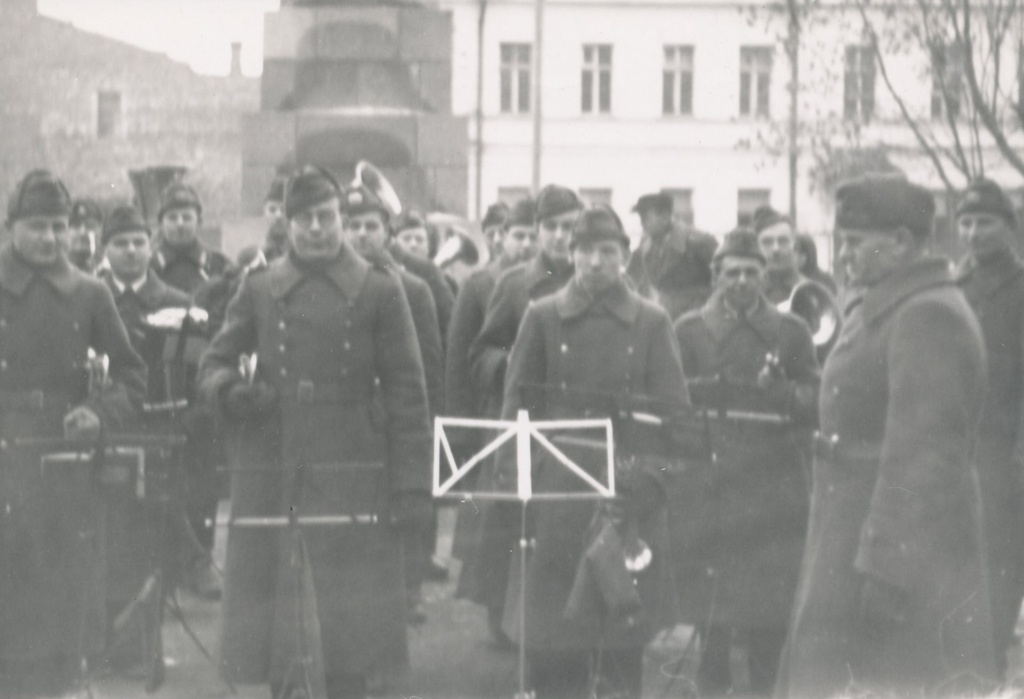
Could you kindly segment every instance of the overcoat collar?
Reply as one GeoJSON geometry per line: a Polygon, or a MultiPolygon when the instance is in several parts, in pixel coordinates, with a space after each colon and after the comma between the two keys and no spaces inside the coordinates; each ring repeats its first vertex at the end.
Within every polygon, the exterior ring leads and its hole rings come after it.
{"type": "Polygon", "coordinates": [[[631,292],[621,278],[614,285],[595,297],[591,297],[580,285],[575,278],[558,292],[555,303],[560,317],[566,320],[580,316],[592,308],[605,310],[613,316],[627,324],[633,324],[640,311],[640,302],[635,293],[631,292]]]}
{"type": "Polygon", "coordinates": [[[31,267],[16,255],[12,244],[8,243],[0,250],[0,285],[15,295],[21,297],[34,277],[38,276],[46,281],[63,296],[70,296],[77,286],[75,277],[77,273],[63,254],[59,255],[57,262],[49,268],[37,270],[31,267]]]}
{"type": "Polygon", "coordinates": [[[528,290],[532,290],[539,285],[553,278],[556,279],[563,276],[569,277],[572,273],[572,267],[558,268],[550,261],[546,255],[540,253],[527,263],[524,272],[524,277],[528,290]]]}
{"type": "MultiPolygon", "coordinates": [[[[354,301],[361,289],[369,272],[370,264],[361,257],[346,243],[342,243],[341,251],[338,256],[326,269],[326,275],[342,292],[348,301],[354,301]]],[[[268,274],[271,294],[275,300],[283,298],[308,275],[294,264],[290,255],[286,254],[272,262],[264,274],[268,274]]]]}
{"type": "MultiPolygon", "coordinates": [[[[167,291],[168,287],[156,274],[148,273],[142,285],[135,293],[144,307],[155,311],[162,303],[167,291]]],[[[103,277],[114,294],[116,299],[124,291],[118,287],[112,273],[108,273],[103,277]]]]}
{"type": "Polygon", "coordinates": [[[773,345],[779,331],[781,313],[762,296],[758,300],[757,305],[743,319],[725,303],[724,295],[720,290],[716,290],[701,310],[701,316],[716,344],[720,344],[741,324],[749,325],[766,344],[773,345]]]}
{"type": "Polygon", "coordinates": [[[1009,252],[1004,255],[1000,255],[984,263],[980,263],[972,257],[966,258],[957,271],[956,281],[971,297],[984,298],[991,296],[1024,273],[1024,269],[1015,254],[1009,252]]]}
{"type": "Polygon", "coordinates": [[[863,296],[863,318],[865,325],[877,321],[890,312],[911,296],[928,289],[954,284],[948,261],[942,258],[926,257],[912,263],[905,269],[894,274],[867,290],[863,296]]]}

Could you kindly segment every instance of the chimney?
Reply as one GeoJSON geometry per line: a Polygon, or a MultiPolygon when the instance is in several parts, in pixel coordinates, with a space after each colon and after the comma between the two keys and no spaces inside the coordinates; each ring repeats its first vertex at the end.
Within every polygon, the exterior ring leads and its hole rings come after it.
{"type": "Polygon", "coordinates": [[[231,58],[230,77],[242,77],[241,64],[241,54],[242,44],[237,41],[231,43],[231,58]]]}

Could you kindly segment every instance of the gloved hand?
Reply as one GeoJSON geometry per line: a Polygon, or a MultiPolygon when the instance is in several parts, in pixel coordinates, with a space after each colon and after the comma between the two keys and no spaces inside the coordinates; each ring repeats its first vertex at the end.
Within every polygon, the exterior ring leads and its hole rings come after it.
{"type": "Polygon", "coordinates": [[[877,636],[885,636],[907,623],[909,612],[909,595],[904,590],[876,578],[868,576],[863,580],[860,596],[860,608],[862,619],[870,633],[877,636]]]}
{"type": "Polygon", "coordinates": [[[63,422],[64,434],[66,438],[75,439],[93,439],[99,436],[101,428],[101,421],[99,417],[91,408],[84,406],[79,406],[74,408],[65,415],[63,422]]]}
{"type": "Polygon", "coordinates": [[[421,531],[430,525],[433,515],[433,505],[430,496],[424,492],[401,492],[394,496],[391,507],[390,523],[398,529],[410,531],[421,531]]]}
{"type": "Polygon", "coordinates": [[[266,418],[275,405],[277,397],[276,392],[271,386],[259,381],[250,384],[244,381],[239,381],[230,385],[224,394],[223,405],[224,412],[226,417],[236,422],[245,422],[259,418],[266,418]]]}

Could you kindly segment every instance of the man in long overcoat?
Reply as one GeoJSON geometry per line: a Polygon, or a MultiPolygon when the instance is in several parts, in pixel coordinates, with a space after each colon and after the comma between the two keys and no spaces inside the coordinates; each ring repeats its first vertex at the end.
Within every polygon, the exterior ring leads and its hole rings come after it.
{"type": "MultiPolygon", "coordinates": [[[[522,318],[530,304],[559,290],[571,279],[573,273],[568,244],[571,230],[584,206],[574,191],[557,185],[548,185],[537,195],[535,221],[539,243],[539,253],[530,260],[509,269],[498,280],[489,300],[480,332],[470,345],[467,359],[471,377],[483,406],[483,413],[492,417],[500,414],[509,353],[516,338],[522,318]]],[[[474,591],[474,599],[487,608],[492,636],[501,644],[504,640],[500,627],[501,612],[505,603],[510,558],[519,534],[518,509],[507,503],[487,501],[478,505],[481,510],[480,535],[461,583],[474,591]]],[[[488,491],[491,485],[485,478],[479,487],[488,491]]]]}
{"type": "Polygon", "coordinates": [[[980,329],[945,260],[928,257],[925,252],[935,207],[930,192],[897,177],[870,176],[843,184],[837,191],[836,226],[847,281],[862,292],[847,308],[842,333],[823,370],[819,403],[820,435],[815,446],[812,499],[807,542],[790,633],[776,688],[778,697],[824,697],[843,692],[873,691],[903,696],[931,693],[962,695],[981,688],[996,675],[977,476],[972,454],[985,386],[985,357],[980,329]]]}
{"type": "Polygon", "coordinates": [[[709,234],[673,223],[673,201],[670,195],[663,193],[643,195],[632,209],[640,215],[643,231],[640,246],[629,259],[627,272],[641,295],[654,300],[665,309],[673,320],[687,312],[701,307],[710,295],[712,290],[711,261],[717,245],[715,238],[709,234]]]}
{"type": "MultiPolygon", "coordinates": [[[[630,290],[622,272],[630,244],[617,216],[605,206],[581,213],[570,239],[575,276],[563,289],[529,306],[510,356],[502,418],[515,419],[519,410],[528,410],[532,419],[551,420],[614,416],[616,406],[642,399],[682,409],[688,399],[677,346],[666,311],[630,290]]],[[[596,506],[592,501],[539,502],[529,505],[527,525],[535,540],[525,570],[525,632],[518,628],[518,618],[505,626],[527,650],[531,687],[540,699],[572,699],[592,696],[591,683],[600,676],[602,689],[623,697],[641,697],[642,648],[657,630],[674,624],[663,476],[669,462],[643,454],[618,483],[625,488],[625,511],[653,552],[651,567],[637,575],[635,583],[643,606],[643,621],[632,615],[618,620],[598,608],[574,615],[567,608],[581,558],[585,553],[596,506]]],[[[580,479],[544,451],[534,460],[533,491],[558,493],[586,490],[580,479]]],[[[564,447],[568,455],[601,481],[608,459],[603,450],[564,447]]],[[[498,454],[498,483],[516,483],[516,457],[512,449],[498,454]]],[[[509,592],[508,608],[518,607],[518,596],[509,592]]]]}
{"type": "Polygon", "coordinates": [[[103,647],[103,528],[98,524],[99,494],[84,468],[42,470],[38,453],[16,447],[15,439],[69,436],[94,437],[102,430],[116,433],[132,423],[144,391],[145,364],[132,349],[106,284],[75,269],[65,256],[71,202],[63,183],[47,171],[32,171],[19,184],[9,200],[6,225],[12,241],[0,250],[0,473],[0,532],[0,691],[7,697],[22,682],[21,690],[56,696],[70,686],[71,673],[77,671],[79,658],[103,647]],[[90,393],[86,363],[89,349],[109,357],[110,386],[90,393]]]}
{"type": "Polygon", "coordinates": [[[982,496],[989,579],[992,603],[997,668],[1001,676],[1006,673],[1007,653],[1019,615],[1024,585],[1024,546],[1020,543],[1024,529],[1024,498],[1022,492],[1021,448],[1024,387],[1024,269],[1015,251],[1018,224],[1012,205],[997,183],[981,178],[971,184],[957,210],[957,225],[968,252],[960,267],[957,280],[979,321],[986,345],[988,364],[988,389],[981,419],[976,459],[982,496]]]}
{"type": "Polygon", "coordinates": [[[226,676],[241,682],[270,682],[276,694],[305,652],[322,648],[326,690],[329,697],[363,696],[367,681],[407,662],[403,571],[399,533],[393,527],[420,527],[430,516],[428,451],[430,444],[423,370],[409,305],[398,278],[369,264],[343,241],[339,187],[323,169],[307,168],[290,179],[285,200],[292,249],[263,271],[249,273],[228,309],[227,320],[201,361],[200,389],[240,429],[239,452],[232,480],[233,518],[281,517],[295,511],[301,536],[233,525],[228,541],[220,667],[226,676]],[[239,355],[257,352],[258,362],[252,383],[239,374],[239,355]],[[301,517],[333,517],[328,525],[304,525],[301,517]]]}
{"type": "Polygon", "coordinates": [[[802,559],[809,502],[809,464],[803,463],[811,431],[805,427],[816,410],[819,372],[809,329],[800,318],[778,311],[762,294],[766,262],[754,232],[739,228],[726,236],[713,261],[716,291],[702,309],[686,314],[676,322],[675,329],[693,401],[713,410],[721,407],[790,420],[784,424],[723,417],[713,419],[710,426],[716,461],[694,465],[680,477],[671,507],[679,590],[685,619],[705,633],[697,681],[703,694],[724,693],[730,688],[730,638],[733,633],[747,646],[750,687],[755,694],[771,694],[802,559]],[[766,355],[777,357],[777,366],[766,365],[766,355]]]}
{"type": "MultiPolygon", "coordinates": [[[[533,257],[537,240],[535,205],[531,198],[516,203],[505,220],[499,241],[500,256],[487,266],[469,276],[458,293],[449,330],[445,377],[446,415],[476,419],[487,414],[487,396],[479,391],[472,380],[469,363],[469,347],[482,328],[489,299],[500,275],[505,271],[533,257]]],[[[480,579],[473,556],[481,530],[480,508],[475,501],[459,506],[452,555],[464,561],[456,594],[486,606],[487,599],[478,590],[476,584],[480,579]]],[[[483,444],[483,434],[474,430],[450,431],[448,437],[458,459],[463,462],[477,452],[483,444]]],[[[489,610],[489,629],[493,643],[507,648],[508,642],[500,628],[501,603],[489,610]]],[[[478,474],[471,474],[471,483],[479,482],[478,474]]]]}

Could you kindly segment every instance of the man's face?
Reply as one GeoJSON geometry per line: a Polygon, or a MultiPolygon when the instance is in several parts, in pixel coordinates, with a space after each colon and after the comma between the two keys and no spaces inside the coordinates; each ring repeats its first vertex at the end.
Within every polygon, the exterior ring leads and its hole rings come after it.
{"type": "Polygon", "coordinates": [[[538,242],[538,235],[537,228],[533,226],[515,225],[509,228],[502,239],[503,253],[508,259],[514,262],[519,262],[530,259],[536,254],[538,242]]]}
{"type": "Polygon", "coordinates": [[[265,218],[271,221],[283,218],[284,214],[282,202],[273,200],[267,200],[264,204],[263,212],[265,218]]]}
{"type": "Polygon", "coordinates": [[[387,247],[389,232],[383,216],[379,211],[370,211],[356,215],[346,217],[344,227],[346,240],[357,252],[365,257],[372,257],[382,254],[387,247]]]}
{"type": "Polygon", "coordinates": [[[133,231],[115,235],[107,243],[105,253],[111,269],[115,276],[120,280],[127,283],[132,283],[141,278],[146,273],[152,254],[149,235],[142,231],[133,231]]]}
{"type": "Polygon", "coordinates": [[[728,304],[736,310],[748,310],[755,305],[763,288],[765,267],[759,260],[753,258],[741,256],[725,256],[720,260],[715,279],[715,288],[720,290],[728,304]]]}
{"type": "Polygon", "coordinates": [[[163,239],[171,246],[184,246],[192,243],[197,239],[199,224],[199,215],[196,209],[189,207],[167,209],[161,217],[159,222],[163,239]]]}
{"type": "Polygon", "coordinates": [[[796,257],[794,248],[795,238],[792,228],[788,222],[782,221],[762,230],[758,235],[758,242],[767,263],[767,270],[771,272],[784,272],[796,269],[796,257]]]}
{"type": "Polygon", "coordinates": [[[1014,234],[1013,230],[1005,218],[989,213],[966,213],[956,218],[960,237],[963,242],[968,248],[972,256],[978,259],[984,259],[1003,252],[1011,247],[1014,234]]]}
{"type": "Polygon", "coordinates": [[[504,228],[501,224],[491,226],[483,230],[483,234],[486,240],[488,246],[491,259],[496,259],[503,253],[503,236],[504,228]]]}
{"type": "Polygon", "coordinates": [[[338,198],[336,197],[298,212],[289,221],[289,235],[293,251],[302,260],[330,259],[336,257],[340,251],[342,225],[338,198]]]}
{"type": "Polygon", "coordinates": [[[79,222],[77,225],[69,227],[69,250],[73,253],[78,252],[91,254],[95,249],[96,242],[101,226],[100,222],[90,218],[79,222]]]}
{"type": "Polygon", "coordinates": [[[67,216],[32,216],[16,220],[12,225],[12,238],[14,247],[21,256],[32,265],[43,267],[49,266],[57,262],[62,252],[67,250],[69,225],[67,216]]]}
{"type": "Polygon", "coordinates": [[[408,253],[414,256],[422,258],[428,258],[429,242],[426,229],[421,227],[404,229],[396,235],[396,240],[400,247],[408,253]]]}
{"type": "Polygon", "coordinates": [[[644,233],[648,235],[657,235],[667,230],[671,223],[671,213],[652,208],[647,208],[640,212],[641,223],[644,233]]]}
{"type": "Polygon", "coordinates": [[[559,215],[546,218],[541,220],[539,226],[539,241],[541,250],[552,260],[570,260],[570,254],[568,243],[574,225],[581,212],[580,210],[574,210],[559,215]]]}
{"type": "Polygon", "coordinates": [[[850,286],[869,288],[884,280],[900,267],[902,258],[906,251],[906,246],[894,232],[840,228],[837,233],[839,246],[838,259],[844,268],[847,282],[850,286]]]}
{"type": "Polygon", "coordinates": [[[591,294],[597,293],[606,289],[617,281],[621,275],[626,259],[626,252],[621,244],[615,241],[607,240],[593,242],[584,242],[577,245],[572,252],[572,258],[575,270],[575,276],[579,284],[591,294]]]}

